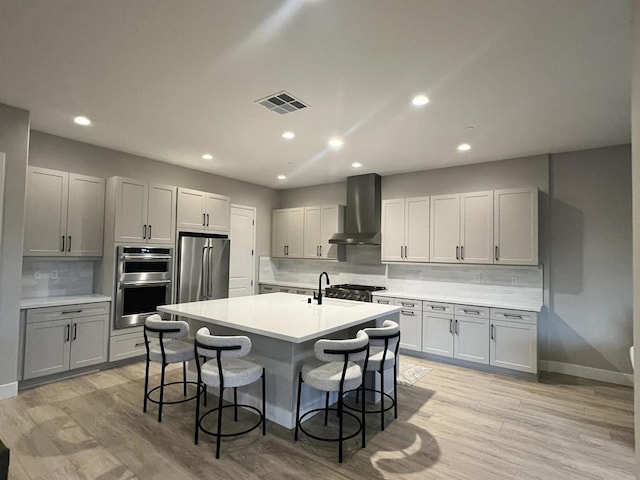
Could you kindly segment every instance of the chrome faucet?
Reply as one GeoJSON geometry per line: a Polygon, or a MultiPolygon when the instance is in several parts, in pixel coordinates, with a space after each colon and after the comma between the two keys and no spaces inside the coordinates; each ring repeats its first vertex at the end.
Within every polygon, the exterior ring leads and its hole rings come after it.
{"type": "Polygon", "coordinates": [[[318,292],[316,296],[315,291],[314,293],[314,300],[317,300],[317,305],[322,305],[322,280],[323,274],[326,278],[326,282],[328,287],[330,283],[329,277],[326,271],[323,271],[319,276],[318,292]]]}

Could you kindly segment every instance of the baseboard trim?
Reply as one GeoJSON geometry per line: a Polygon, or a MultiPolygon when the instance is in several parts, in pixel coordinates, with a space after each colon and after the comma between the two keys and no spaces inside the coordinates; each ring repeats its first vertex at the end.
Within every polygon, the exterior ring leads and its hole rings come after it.
{"type": "Polygon", "coordinates": [[[18,382],[7,383],[9,384],[0,385],[0,400],[17,396],[18,388],[18,382]]]}
{"type": "Polygon", "coordinates": [[[570,364],[562,362],[541,360],[539,364],[540,370],[596,380],[626,386],[633,386],[634,382],[633,375],[625,373],[589,367],[580,365],[570,364]]]}

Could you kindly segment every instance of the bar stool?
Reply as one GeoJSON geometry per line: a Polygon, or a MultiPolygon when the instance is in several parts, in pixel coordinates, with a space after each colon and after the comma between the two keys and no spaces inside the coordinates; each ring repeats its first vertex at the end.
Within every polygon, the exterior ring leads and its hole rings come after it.
{"type": "Polygon", "coordinates": [[[380,408],[376,410],[365,410],[365,413],[380,413],[381,421],[381,431],[385,429],[384,413],[392,408],[394,409],[394,418],[397,418],[397,362],[400,339],[400,329],[398,323],[389,320],[385,320],[382,327],[364,329],[370,340],[370,347],[366,371],[379,373],[381,378],[381,389],[363,387],[363,391],[368,391],[380,394],[380,408]],[[388,394],[384,392],[384,387],[385,371],[393,367],[393,398],[388,394]],[[385,408],[385,396],[391,400],[391,404],[385,408]]]}
{"type": "Polygon", "coordinates": [[[314,344],[314,351],[317,361],[305,364],[299,373],[298,392],[296,412],[295,441],[298,441],[298,429],[308,436],[317,440],[329,442],[339,442],[338,455],[339,463],[343,462],[343,442],[362,433],[361,445],[364,449],[366,445],[365,430],[365,415],[364,402],[362,402],[361,419],[349,412],[344,410],[343,395],[346,391],[353,390],[364,385],[363,373],[367,367],[367,359],[369,355],[369,339],[367,334],[361,330],[354,339],[340,340],[321,339],[314,344]],[[339,419],[339,428],[338,437],[322,437],[309,433],[302,425],[303,420],[308,416],[320,411],[324,411],[324,423],[327,424],[329,410],[336,411],[339,419]],[[325,392],[325,407],[311,410],[300,416],[300,406],[303,382],[317,390],[325,392]],[[343,428],[344,415],[348,415],[358,421],[359,427],[353,434],[344,437],[343,428]],[[338,408],[329,408],[329,392],[338,392],[338,408]]]}
{"type": "Polygon", "coordinates": [[[164,404],[179,404],[195,399],[197,395],[174,401],[164,401],[164,388],[170,385],[183,383],[183,395],[187,397],[187,384],[197,385],[198,395],[203,387],[199,383],[186,381],[186,362],[194,358],[193,344],[189,341],[182,340],[188,337],[189,331],[189,324],[184,321],[164,321],[157,313],[146,318],[144,328],[144,335],[146,351],[145,392],[143,407],[143,412],[147,412],[147,401],[158,404],[158,422],[162,422],[162,410],[164,404]],[[183,381],[165,383],[165,372],[167,365],[174,363],[183,363],[183,381]],[[160,363],[162,367],[160,385],[148,391],[150,362],[160,363]],[[156,346],[150,347],[150,338],[158,338],[159,342],[156,346]],[[152,399],[151,394],[160,389],[159,400],[152,399]]]}
{"type": "Polygon", "coordinates": [[[196,362],[199,383],[219,388],[218,399],[218,406],[200,416],[199,390],[196,404],[194,444],[198,444],[200,430],[207,434],[215,436],[217,440],[216,451],[216,460],[220,457],[221,438],[226,437],[233,437],[245,434],[253,430],[262,424],[262,435],[266,435],[265,412],[265,370],[261,365],[242,358],[249,354],[252,346],[250,338],[243,336],[212,336],[208,328],[203,327],[196,333],[194,353],[196,362]],[[222,433],[222,415],[225,408],[234,407],[234,420],[238,421],[238,406],[257,412],[259,416],[257,423],[251,427],[235,433],[222,433]],[[237,387],[249,385],[261,379],[262,386],[262,411],[253,406],[245,404],[237,404],[237,387]],[[217,411],[217,432],[208,431],[203,425],[203,421],[206,417],[217,411]],[[234,388],[234,403],[229,405],[223,405],[223,398],[224,388],[234,388]],[[200,356],[211,359],[201,364],[200,356]]]}

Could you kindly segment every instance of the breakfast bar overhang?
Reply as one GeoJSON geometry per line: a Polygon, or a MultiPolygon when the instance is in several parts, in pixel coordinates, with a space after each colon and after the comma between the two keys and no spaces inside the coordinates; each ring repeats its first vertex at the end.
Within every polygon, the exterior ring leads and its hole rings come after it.
{"type": "MultiPolygon", "coordinates": [[[[291,429],[295,426],[295,415],[297,376],[302,364],[314,356],[313,348],[315,341],[321,338],[332,338],[337,339],[353,337],[360,328],[379,326],[388,319],[398,322],[400,307],[387,305],[331,299],[324,299],[323,304],[309,303],[306,296],[282,293],[259,295],[159,306],[159,311],[182,317],[191,323],[192,333],[202,326],[208,326],[213,335],[247,335],[252,341],[251,355],[266,368],[267,419],[291,429]]],[[[320,407],[323,402],[323,395],[304,388],[301,401],[301,412],[320,407]]],[[[242,402],[257,406],[260,398],[258,386],[254,386],[238,394],[242,402]]]]}

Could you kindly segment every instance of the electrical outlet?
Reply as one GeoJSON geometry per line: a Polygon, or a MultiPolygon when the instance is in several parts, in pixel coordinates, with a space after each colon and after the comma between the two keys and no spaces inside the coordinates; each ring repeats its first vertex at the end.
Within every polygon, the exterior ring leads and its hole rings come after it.
{"type": "Polygon", "coordinates": [[[518,277],[516,276],[512,276],[511,279],[511,285],[515,286],[518,285],[518,277]]]}
{"type": "Polygon", "coordinates": [[[419,280],[424,280],[424,272],[420,271],[419,273],[418,271],[418,276],[419,280]]]}

